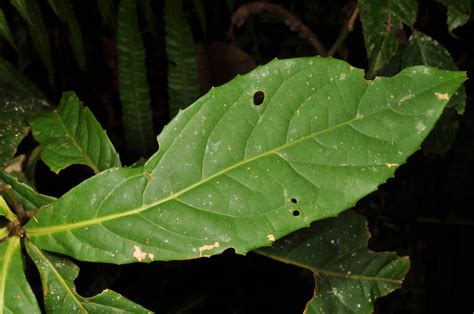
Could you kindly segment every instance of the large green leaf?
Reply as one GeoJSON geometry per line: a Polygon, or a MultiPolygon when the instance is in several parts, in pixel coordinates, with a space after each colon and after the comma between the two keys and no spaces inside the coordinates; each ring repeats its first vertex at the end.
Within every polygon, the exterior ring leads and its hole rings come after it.
{"type": "Polygon", "coordinates": [[[63,96],[60,104],[58,108],[51,112],[37,114],[30,118],[30,122],[33,130],[33,135],[43,146],[41,154],[41,158],[53,171],[57,173],[61,170],[73,164],[83,164],[88,166],[96,173],[112,167],[117,167],[121,166],[119,157],[112,144],[104,131],[89,109],[84,107],[77,97],[74,92],[66,92],[63,96]]]}
{"type": "Polygon", "coordinates": [[[4,12],[2,8],[0,8],[0,36],[8,42],[14,49],[18,51],[18,49],[13,38],[12,32],[10,28],[7,20],[5,16],[4,12]]]}
{"type": "MultiPolygon", "coordinates": [[[[423,152],[433,154],[444,154],[449,150],[456,136],[459,125],[458,120],[458,115],[463,114],[466,106],[466,94],[464,85],[459,89],[450,100],[442,116],[433,131],[423,144],[423,152]]],[[[446,48],[430,37],[420,32],[413,32],[409,40],[408,44],[403,51],[402,58],[402,67],[407,67],[415,65],[424,65],[435,66],[441,69],[450,70],[459,70],[446,48]]]]}
{"type": "Polygon", "coordinates": [[[48,105],[44,100],[32,97],[19,91],[16,91],[9,86],[4,86],[0,85],[0,169],[6,166],[15,153],[19,144],[28,133],[30,129],[27,120],[28,116],[34,113],[49,109],[48,105]]]}
{"type": "Polygon", "coordinates": [[[41,10],[38,4],[37,0],[10,0],[11,4],[16,8],[27,24],[33,45],[39,56],[47,71],[50,84],[54,87],[54,71],[49,39],[48,33],[45,26],[41,10]]]}
{"type": "Polygon", "coordinates": [[[428,67],[415,67],[406,69],[393,78],[378,78],[372,81],[366,81],[362,70],[354,68],[344,62],[330,58],[313,57],[274,61],[209,92],[180,114],[165,128],[158,138],[160,149],[143,167],[107,170],[81,183],[51,205],[39,211],[36,221],[31,220],[25,229],[33,243],[46,250],[63,253],[82,260],[122,263],[141,261],[186,259],[217,254],[230,247],[241,253],[263,246],[316,220],[336,215],[354,204],[394,174],[395,169],[415,151],[432,128],[450,97],[466,78],[465,73],[443,71],[428,67]]]}
{"type": "Polygon", "coordinates": [[[48,0],[49,4],[56,14],[61,21],[68,24],[70,32],[69,39],[70,44],[72,48],[80,69],[85,69],[86,62],[83,42],[81,29],[80,27],[74,11],[74,8],[70,0],[48,0]]]}
{"type": "Polygon", "coordinates": [[[18,237],[10,237],[5,241],[0,243],[0,314],[7,313],[41,313],[36,299],[26,279],[23,269],[23,263],[21,253],[20,241],[18,237]]]}
{"type": "Polygon", "coordinates": [[[471,16],[471,7],[472,5],[471,0],[437,0],[444,4],[447,8],[447,20],[448,30],[451,35],[454,35],[453,30],[457,28],[462,26],[468,22],[471,16]]]}
{"type": "Polygon", "coordinates": [[[74,281],[77,277],[79,273],[79,267],[67,258],[54,255],[43,251],[28,241],[26,241],[26,248],[29,255],[38,268],[42,282],[45,307],[48,313],[122,313],[126,312],[131,313],[151,313],[139,305],[134,303],[115,292],[110,290],[105,290],[101,293],[95,296],[86,298],[79,295],[76,291],[74,281]]]}
{"type": "Polygon", "coordinates": [[[168,87],[170,116],[173,117],[177,114],[179,110],[187,107],[199,97],[199,87],[197,66],[196,51],[191,31],[183,12],[182,4],[182,0],[166,0],[164,18],[166,34],[166,50],[168,61],[168,87]]]}
{"type": "Polygon", "coordinates": [[[367,249],[369,234],[364,217],[349,211],[336,218],[324,220],[313,224],[310,228],[299,231],[274,243],[271,248],[259,249],[258,253],[280,261],[308,269],[314,273],[316,281],[316,287],[314,297],[308,302],[305,313],[373,313],[373,308],[376,298],[386,295],[400,287],[403,279],[409,268],[409,258],[399,258],[393,253],[375,253],[367,249]]]}
{"type": "Polygon", "coordinates": [[[369,61],[369,75],[372,77],[396,54],[399,44],[397,37],[403,34],[403,23],[411,27],[415,23],[417,12],[417,4],[416,0],[359,0],[358,2],[361,12],[360,16],[363,29],[365,45],[369,61]]]}
{"type": "Polygon", "coordinates": [[[3,182],[11,186],[13,194],[16,199],[22,206],[26,210],[35,210],[52,202],[56,199],[53,197],[38,193],[25,183],[19,182],[17,178],[6,173],[0,170],[0,182],[3,182]]]}
{"type": "Polygon", "coordinates": [[[145,52],[138,26],[137,7],[137,0],[121,0],[120,3],[118,17],[118,30],[117,35],[120,97],[122,105],[123,121],[128,149],[142,156],[148,156],[152,151],[155,146],[153,134],[153,124],[145,62],[145,52]]]}

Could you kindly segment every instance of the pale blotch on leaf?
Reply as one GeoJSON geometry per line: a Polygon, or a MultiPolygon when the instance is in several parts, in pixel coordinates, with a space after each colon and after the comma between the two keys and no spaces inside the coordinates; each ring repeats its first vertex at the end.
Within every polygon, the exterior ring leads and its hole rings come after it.
{"type": "Polygon", "coordinates": [[[385,164],[388,168],[397,167],[400,165],[398,163],[387,163],[385,164]]]}
{"type": "Polygon", "coordinates": [[[271,241],[275,241],[275,238],[273,234],[268,234],[267,237],[267,239],[271,241]]]}
{"type": "Polygon", "coordinates": [[[147,253],[143,252],[139,246],[135,245],[134,244],[133,251],[133,256],[140,262],[144,260],[147,256],[147,253]]]}
{"type": "Polygon", "coordinates": [[[436,92],[435,94],[439,100],[449,100],[449,96],[448,93],[438,93],[436,92]]]}
{"type": "Polygon", "coordinates": [[[199,252],[200,252],[199,256],[202,256],[203,252],[211,250],[219,247],[220,245],[220,243],[218,242],[213,243],[215,244],[208,245],[204,245],[200,247],[199,248],[199,252]]]}

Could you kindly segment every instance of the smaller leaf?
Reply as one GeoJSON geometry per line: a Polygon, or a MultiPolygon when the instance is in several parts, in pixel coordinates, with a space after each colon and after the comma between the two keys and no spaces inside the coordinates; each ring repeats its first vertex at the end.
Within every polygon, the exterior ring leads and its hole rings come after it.
{"type": "Polygon", "coordinates": [[[1,85],[5,85],[14,89],[20,91],[29,96],[44,100],[46,103],[46,98],[42,92],[27,78],[12,65],[4,59],[0,57],[0,81],[1,85]]]}
{"type": "Polygon", "coordinates": [[[309,228],[293,234],[274,243],[272,247],[259,249],[258,253],[283,262],[311,270],[317,279],[314,297],[308,303],[305,313],[372,313],[375,299],[388,294],[401,286],[402,281],[409,268],[409,260],[405,257],[399,258],[393,253],[375,253],[367,249],[369,234],[364,217],[350,211],[342,214],[338,217],[324,220],[314,224],[309,228]]]}
{"type": "Polygon", "coordinates": [[[73,6],[70,0],[48,0],[49,4],[55,13],[61,21],[68,24],[70,31],[69,41],[72,48],[80,69],[84,70],[86,63],[84,48],[81,29],[78,21],[75,14],[73,6]]]}
{"type": "Polygon", "coordinates": [[[89,109],[84,107],[77,97],[74,92],[67,92],[63,95],[59,107],[52,112],[38,114],[29,119],[33,130],[33,136],[44,146],[41,155],[42,160],[56,173],[73,164],[83,164],[88,166],[96,173],[112,167],[120,167],[120,161],[118,155],[109,139],[104,131],[89,109]]]}
{"type": "MultiPolygon", "coordinates": [[[[16,219],[16,215],[13,213],[8,205],[2,195],[0,195],[0,216],[4,216],[5,217],[10,221],[15,221],[16,219]]],[[[0,189],[1,187],[1,182],[0,184],[0,189]]],[[[0,190],[1,192],[1,188],[0,190]]]]}
{"type": "Polygon", "coordinates": [[[52,202],[56,199],[53,197],[38,193],[31,187],[24,183],[20,182],[17,178],[2,171],[0,171],[0,181],[1,181],[11,186],[14,195],[16,199],[22,206],[26,210],[34,210],[42,207],[52,202]]]}
{"type": "Polygon", "coordinates": [[[33,113],[43,111],[49,108],[48,104],[44,100],[32,97],[19,91],[16,91],[9,86],[0,86],[0,169],[7,165],[15,154],[18,146],[23,139],[29,132],[30,129],[27,122],[27,118],[33,113]]]}
{"type": "Polygon", "coordinates": [[[4,38],[17,52],[19,50],[18,49],[13,38],[12,32],[10,28],[7,20],[5,16],[4,12],[2,8],[0,8],[0,36],[4,38]]]}
{"type": "Polygon", "coordinates": [[[37,267],[40,274],[43,287],[45,307],[48,313],[122,313],[126,312],[135,313],[150,313],[148,310],[117,293],[108,289],[93,297],[85,298],[79,295],[76,291],[74,281],[77,277],[79,273],[79,267],[67,258],[47,253],[43,251],[27,240],[25,241],[27,252],[37,267]]]}
{"type": "Polygon", "coordinates": [[[10,0],[11,4],[16,8],[27,24],[33,45],[46,69],[48,74],[49,81],[51,86],[54,86],[54,73],[53,64],[50,46],[48,33],[46,29],[41,11],[37,0],[10,0]]]}
{"type": "Polygon", "coordinates": [[[437,0],[444,4],[447,8],[447,18],[448,32],[454,37],[458,37],[453,34],[453,30],[457,28],[462,26],[468,22],[471,16],[471,0],[437,0]]]}
{"type": "Polygon", "coordinates": [[[36,299],[26,279],[23,269],[23,262],[21,252],[20,239],[17,237],[10,237],[5,241],[0,243],[0,313],[41,313],[36,299]]]}
{"type": "Polygon", "coordinates": [[[399,36],[404,35],[403,24],[411,26],[415,23],[417,12],[417,2],[413,0],[360,0],[358,4],[361,11],[361,21],[363,29],[365,45],[369,62],[369,76],[372,77],[396,54],[399,44],[399,36]]]}

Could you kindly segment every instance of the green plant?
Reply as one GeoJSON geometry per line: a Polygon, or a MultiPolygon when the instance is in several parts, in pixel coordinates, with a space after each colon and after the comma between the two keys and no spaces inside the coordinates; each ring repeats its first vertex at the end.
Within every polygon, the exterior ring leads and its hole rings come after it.
{"type": "MultiPolygon", "coordinates": [[[[419,31],[413,31],[408,44],[402,47],[394,34],[403,31],[403,24],[412,27],[416,16],[416,2],[397,1],[393,7],[380,1],[359,1],[369,59],[368,78],[391,71],[399,73],[367,80],[364,71],[335,58],[307,57],[273,61],[212,90],[178,113],[157,137],[159,149],[150,158],[125,167],[106,133],[88,108],[85,108],[73,92],[63,93],[59,106],[53,110],[42,92],[5,60],[0,59],[0,80],[6,86],[1,91],[0,141],[8,143],[1,146],[0,165],[0,312],[38,312],[42,311],[24,272],[26,254],[39,271],[43,292],[44,308],[48,312],[147,312],[148,310],[110,289],[87,299],[76,292],[75,280],[80,270],[72,259],[97,263],[127,264],[138,262],[187,260],[219,254],[228,249],[244,254],[250,251],[314,271],[318,292],[307,305],[307,313],[372,312],[375,299],[399,288],[409,267],[408,258],[393,253],[373,253],[367,248],[369,234],[363,216],[348,210],[389,178],[418,149],[440,118],[450,113],[463,114],[465,90],[460,88],[467,76],[459,72],[444,48],[419,31]],[[34,191],[34,170],[38,157],[55,173],[78,163],[91,169],[94,174],[57,199],[34,191]],[[40,144],[26,156],[14,158],[21,141],[31,129],[34,138],[40,144]],[[394,14],[387,22],[380,18],[387,11],[394,14]],[[311,224],[311,227],[284,237],[311,224]]],[[[117,14],[118,74],[124,129],[129,151],[147,158],[154,146],[149,89],[145,64],[145,49],[139,32],[137,9],[150,7],[150,3],[122,0],[116,13],[113,2],[99,0],[98,5],[108,25],[115,25],[110,15],[117,14]]],[[[168,0],[164,9],[167,28],[166,51],[170,65],[168,75],[170,111],[172,114],[198,96],[196,56],[182,7],[168,0]]],[[[21,1],[11,1],[27,22],[31,33],[43,32],[33,40],[54,87],[54,72],[47,47],[49,44],[41,23],[30,22],[42,15],[21,1]]],[[[71,4],[47,1],[71,30],[70,42],[79,65],[83,68],[82,35],[71,4]]],[[[352,28],[359,9],[354,9],[341,35],[328,54],[335,54],[352,28]]],[[[310,30],[291,15],[291,24],[303,33],[310,30]]],[[[14,44],[10,30],[2,28],[4,37],[14,44]]],[[[269,8],[256,6],[249,10],[253,15],[269,8]]],[[[279,8],[270,8],[285,16],[286,11],[279,8]]],[[[201,24],[205,25],[204,13],[200,11],[201,24]]],[[[147,22],[153,24],[153,15],[148,15],[147,22]]],[[[450,31],[458,25],[451,21],[450,31]]],[[[448,126],[457,119],[447,119],[448,126]]]]}

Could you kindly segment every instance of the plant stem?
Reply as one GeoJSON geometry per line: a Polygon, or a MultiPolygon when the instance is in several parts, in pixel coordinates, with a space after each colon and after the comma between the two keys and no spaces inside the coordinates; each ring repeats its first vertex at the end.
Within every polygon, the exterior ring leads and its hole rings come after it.
{"type": "Polygon", "coordinates": [[[357,5],[354,10],[349,19],[345,22],[340,34],[330,49],[328,53],[328,56],[333,56],[341,46],[349,34],[349,33],[353,31],[354,25],[360,11],[357,5]]]}

